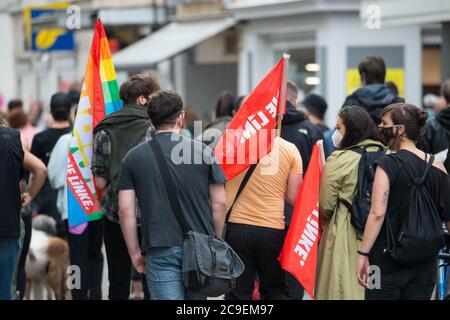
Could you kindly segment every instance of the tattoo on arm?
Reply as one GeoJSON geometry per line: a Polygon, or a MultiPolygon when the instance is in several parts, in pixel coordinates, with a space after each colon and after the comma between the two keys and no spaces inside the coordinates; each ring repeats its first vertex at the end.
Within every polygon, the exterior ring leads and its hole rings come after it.
{"type": "Polygon", "coordinates": [[[383,196],[381,204],[384,207],[386,207],[388,203],[389,193],[389,191],[385,191],[383,195],[383,196]]]}

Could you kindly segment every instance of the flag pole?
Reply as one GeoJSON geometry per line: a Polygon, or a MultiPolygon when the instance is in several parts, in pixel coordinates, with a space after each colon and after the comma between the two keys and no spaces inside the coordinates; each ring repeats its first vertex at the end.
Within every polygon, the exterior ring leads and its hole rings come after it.
{"type": "Polygon", "coordinates": [[[281,128],[283,115],[285,111],[286,106],[287,86],[288,74],[288,70],[290,55],[286,53],[283,53],[284,64],[283,65],[283,71],[281,88],[280,99],[280,107],[277,122],[277,136],[280,137],[281,135],[281,128]]]}

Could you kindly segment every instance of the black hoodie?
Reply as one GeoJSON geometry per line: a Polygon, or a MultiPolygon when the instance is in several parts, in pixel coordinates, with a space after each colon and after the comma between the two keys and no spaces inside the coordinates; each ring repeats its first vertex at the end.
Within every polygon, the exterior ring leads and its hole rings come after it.
{"type": "MultiPolygon", "coordinates": [[[[323,139],[323,135],[320,129],[308,120],[303,112],[299,111],[287,100],[286,107],[286,113],[283,117],[282,122],[281,137],[289,142],[293,143],[298,149],[302,159],[303,169],[303,173],[305,173],[309,163],[313,146],[318,140],[323,139]]],[[[293,207],[286,202],[285,205],[285,224],[289,226],[292,213],[293,207]]]]}
{"type": "Polygon", "coordinates": [[[428,122],[426,128],[425,133],[420,139],[417,145],[418,148],[427,153],[435,154],[441,152],[449,147],[450,133],[450,106],[440,111],[438,115],[433,119],[428,122]]]}

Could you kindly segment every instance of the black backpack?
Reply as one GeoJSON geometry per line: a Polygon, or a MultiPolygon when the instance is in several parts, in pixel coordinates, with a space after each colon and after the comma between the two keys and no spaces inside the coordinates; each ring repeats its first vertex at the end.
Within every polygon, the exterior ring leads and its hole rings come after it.
{"type": "Polygon", "coordinates": [[[361,147],[354,147],[349,149],[361,155],[358,168],[358,172],[357,193],[351,205],[346,204],[351,214],[351,222],[355,229],[363,233],[371,207],[372,188],[375,174],[375,162],[386,154],[385,148],[377,144],[369,144],[361,147]],[[369,151],[366,149],[375,147],[378,149],[375,151],[369,151]]]}
{"type": "Polygon", "coordinates": [[[387,246],[384,252],[396,262],[406,266],[413,266],[437,256],[439,251],[445,244],[445,238],[444,231],[440,217],[432,199],[424,184],[425,180],[434,160],[433,154],[427,163],[427,166],[424,173],[421,177],[417,177],[414,173],[414,169],[405,161],[398,157],[411,179],[409,187],[409,196],[405,199],[401,208],[404,214],[399,233],[396,237],[394,236],[391,223],[388,214],[386,218],[387,246]]]}

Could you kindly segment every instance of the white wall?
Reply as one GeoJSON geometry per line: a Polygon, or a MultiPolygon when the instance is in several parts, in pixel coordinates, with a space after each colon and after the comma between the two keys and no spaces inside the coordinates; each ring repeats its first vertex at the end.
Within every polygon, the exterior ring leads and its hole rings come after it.
{"type": "Polygon", "coordinates": [[[261,19],[248,21],[243,28],[241,38],[241,49],[240,53],[238,90],[239,94],[247,94],[254,88],[280,57],[275,57],[275,51],[283,50],[283,48],[297,48],[314,47],[314,39],[316,31],[322,23],[321,15],[311,14],[310,15],[270,18],[261,19]]]}
{"type": "Polygon", "coordinates": [[[421,56],[422,52],[421,43],[421,30],[419,26],[383,28],[380,30],[367,30],[362,24],[358,16],[354,15],[343,14],[339,15],[328,16],[317,32],[317,46],[322,46],[327,48],[327,56],[326,89],[327,87],[326,97],[329,107],[326,118],[328,124],[333,125],[337,116],[338,111],[344,102],[346,95],[347,46],[404,46],[405,93],[405,97],[406,101],[420,106],[421,98],[421,56]]]}
{"type": "Polygon", "coordinates": [[[1,46],[0,53],[0,93],[3,97],[4,101],[4,110],[0,106],[0,111],[6,110],[6,105],[9,100],[17,97],[17,78],[15,69],[14,50],[14,33],[12,27],[12,19],[8,13],[0,13],[0,42],[1,46]]]}
{"type": "Polygon", "coordinates": [[[326,69],[322,85],[329,108],[325,121],[330,125],[334,125],[337,114],[345,99],[346,93],[347,47],[352,46],[404,46],[405,94],[406,101],[419,105],[421,101],[421,26],[386,28],[379,30],[367,30],[363,26],[358,13],[334,13],[332,14],[311,14],[298,16],[269,18],[248,21],[243,27],[238,76],[238,94],[248,94],[275,63],[275,55],[275,44],[283,43],[288,47],[297,48],[315,46],[317,52],[324,47],[326,52],[326,69]]]}

